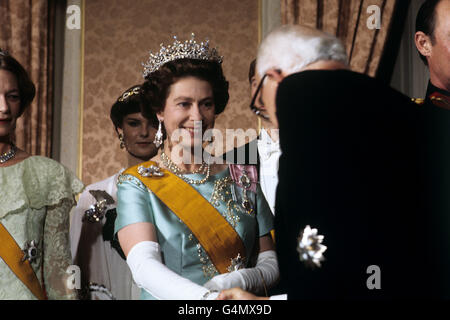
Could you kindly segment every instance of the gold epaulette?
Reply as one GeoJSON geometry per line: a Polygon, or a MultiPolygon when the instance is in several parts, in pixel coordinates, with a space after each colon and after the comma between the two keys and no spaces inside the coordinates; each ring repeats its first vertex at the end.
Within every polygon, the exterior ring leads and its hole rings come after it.
{"type": "Polygon", "coordinates": [[[419,105],[423,105],[425,101],[425,99],[421,98],[411,98],[411,102],[412,101],[417,104],[419,105]]]}

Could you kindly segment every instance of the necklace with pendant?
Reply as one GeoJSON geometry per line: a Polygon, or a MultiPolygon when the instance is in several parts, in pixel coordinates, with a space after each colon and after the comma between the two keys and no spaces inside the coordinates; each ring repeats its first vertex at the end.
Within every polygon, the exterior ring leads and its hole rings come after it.
{"type": "Polygon", "coordinates": [[[206,171],[206,177],[200,180],[196,180],[189,178],[185,177],[180,168],[163,152],[161,154],[161,159],[165,167],[166,167],[173,173],[186,182],[190,184],[195,184],[197,185],[205,183],[209,178],[210,174],[210,164],[208,163],[203,162],[200,168],[192,173],[201,173],[203,170],[203,175],[206,171]]]}
{"type": "Polygon", "coordinates": [[[0,163],[4,163],[11,159],[15,157],[16,153],[16,148],[14,144],[11,144],[11,147],[9,151],[4,153],[0,155],[0,163]]]}

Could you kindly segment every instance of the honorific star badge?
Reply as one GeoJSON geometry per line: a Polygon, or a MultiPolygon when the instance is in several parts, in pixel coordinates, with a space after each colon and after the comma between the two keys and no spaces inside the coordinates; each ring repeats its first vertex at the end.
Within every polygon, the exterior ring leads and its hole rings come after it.
{"type": "Polygon", "coordinates": [[[306,266],[313,268],[321,267],[321,261],[325,260],[323,254],[328,248],[322,244],[324,237],[323,235],[318,235],[318,230],[307,225],[300,233],[299,237],[297,238],[298,242],[297,246],[297,250],[299,254],[300,261],[304,262],[306,266]]]}

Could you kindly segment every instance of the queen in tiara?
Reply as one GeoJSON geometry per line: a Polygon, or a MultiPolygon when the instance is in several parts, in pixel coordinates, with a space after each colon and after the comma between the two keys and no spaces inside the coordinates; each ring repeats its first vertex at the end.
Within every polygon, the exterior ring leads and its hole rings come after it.
{"type": "MultiPolygon", "coordinates": [[[[70,233],[73,264],[79,266],[82,275],[81,284],[81,299],[104,300],[117,299],[121,300],[140,299],[140,290],[133,281],[122,251],[113,235],[117,201],[117,180],[123,170],[103,180],[87,186],[81,195],[72,215],[70,233]]],[[[111,106],[110,117],[118,138],[118,145],[127,152],[127,167],[149,160],[157,154],[158,147],[154,143],[158,122],[155,113],[147,113],[147,117],[142,116],[141,109],[143,102],[141,95],[141,85],[134,85],[122,93],[111,106]]]]}
{"type": "Polygon", "coordinates": [[[158,53],[151,53],[148,60],[144,65],[144,82],[142,92],[147,103],[143,104],[142,114],[155,112],[160,123],[154,142],[162,148],[155,160],[126,169],[118,179],[118,201],[115,231],[135,281],[142,288],[141,299],[215,299],[221,290],[234,287],[240,287],[251,292],[263,294],[277,282],[279,274],[277,261],[272,238],[270,232],[273,228],[273,216],[260,188],[255,167],[212,163],[204,148],[202,136],[209,130],[214,128],[216,116],[225,110],[229,97],[228,86],[221,67],[222,59],[215,48],[211,48],[208,41],[198,43],[193,34],[191,39],[181,42],[176,37],[171,45],[162,45],[158,53]]]}

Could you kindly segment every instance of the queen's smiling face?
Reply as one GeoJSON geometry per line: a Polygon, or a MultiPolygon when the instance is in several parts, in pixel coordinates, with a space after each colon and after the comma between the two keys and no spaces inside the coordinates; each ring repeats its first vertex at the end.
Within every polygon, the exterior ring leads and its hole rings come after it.
{"type": "Polygon", "coordinates": [[[213,91],[210,82],[192,76],[188,76],[180,79],[170,86],[169,93],[163,111],[157,114],[159,120],[163,121],[169,142],[169,146],[181,143],[184,148],[192,148],[197,145],[201,145],[203,135],[205,131],[214,127],[215,119],[215,105],[213,91]],[[177,136],[178,130],[182,130],[183,136],[190,137],[187,141],[179,139],[171,139],[177,136]],[[194,137],[199,138],[201,139],[194,139],[194,137]]]}

